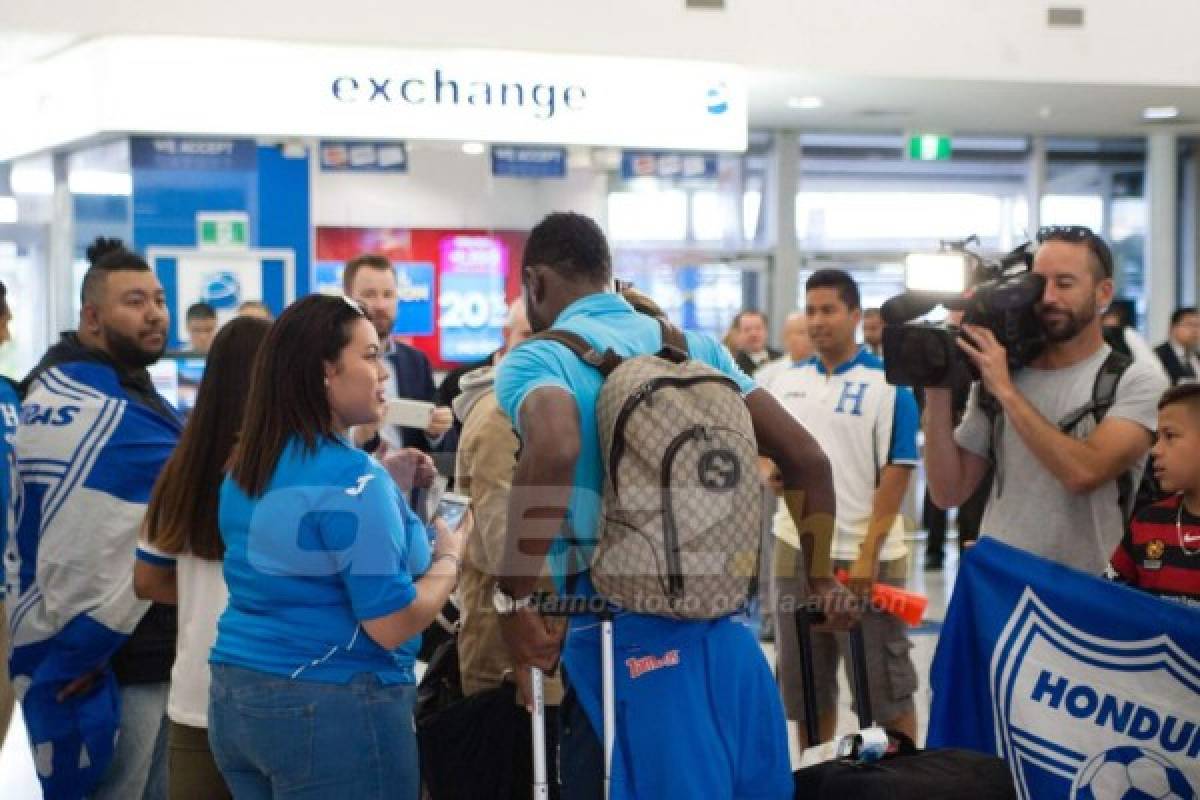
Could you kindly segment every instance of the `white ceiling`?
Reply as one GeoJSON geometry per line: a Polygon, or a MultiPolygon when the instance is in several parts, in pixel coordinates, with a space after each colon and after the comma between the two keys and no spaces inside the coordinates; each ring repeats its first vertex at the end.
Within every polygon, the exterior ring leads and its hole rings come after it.
{"type": "Polygon", "coordinates": [[[752,73],[750,113],[752,127],[810,130],[916,130],[937,132],[986,134],[1145,135],[1165,130],[1191,134],[1200,133],[1200,86],[1149,86],[1027,83],[969,80],[936,80],[806,75],[758,71],[752,73]],[[1144,123],[1140,114],[1150,106],[1177,106],[1181,112],[1180,120],[1169,123],[1144,123]],[[788,97],[820,97],[825,105],[812,111],[788,108],[788,97]]]}

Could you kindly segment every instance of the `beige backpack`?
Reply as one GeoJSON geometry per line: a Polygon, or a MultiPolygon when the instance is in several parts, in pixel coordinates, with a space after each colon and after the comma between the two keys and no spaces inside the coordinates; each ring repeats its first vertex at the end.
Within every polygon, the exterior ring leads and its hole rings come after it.
{"type": "Polygon", "coordinates": [[[690,358],[684,333],[661,319],[664,347],[658,354],[623,358],[609,349],[600,354],[583,337],[565,330],[549,330],[531,338],[562,343],[606,378],[597,401],[597,418],[605,475],[602,525],[590,565],[592,585],[613,604],[632,611],[680,619],[714,619],[738,610],[756,586],[763,500],[757,470],[757,448],[750,414],[735,381],[707,364],[690,358]]]}

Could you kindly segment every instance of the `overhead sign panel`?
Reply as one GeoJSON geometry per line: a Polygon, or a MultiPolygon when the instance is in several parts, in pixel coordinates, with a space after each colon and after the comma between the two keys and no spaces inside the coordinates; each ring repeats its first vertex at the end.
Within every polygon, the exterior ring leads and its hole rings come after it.
{"type": "Polygon", "coordinates": [[[747,94],[743,70],[735,66],[700,62],[492,51],[356,48],[245,40],[121,36],[94,40],[0,78],[0,94],[6,97],[6,124],[0,130],[0,160],[104,132],[188,133],[201,135],[304,136],[332,139],[430,139],[611,146],[671,150],[743,151],[747,141],[747,94]]]}

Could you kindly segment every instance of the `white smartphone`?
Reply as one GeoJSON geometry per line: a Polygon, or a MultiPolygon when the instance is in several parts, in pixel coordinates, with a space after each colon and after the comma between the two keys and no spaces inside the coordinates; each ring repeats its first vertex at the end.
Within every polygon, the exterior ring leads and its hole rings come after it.
{"type": "Polygon", "coordinates": [[[423,430],[428,428],[432,420],[435,406],[431,403],[403,398],[395,398],[387,401],[384,417],[384,422],[390,425],[423,430]]]}
{"type": "Polygon", "coordinates": [[[455,530],[461,524],[469,506],[470,500],[467,496],[451,492],[446,492],[440,498],[434,518],[443,520],[451,530],[455,530]]]}

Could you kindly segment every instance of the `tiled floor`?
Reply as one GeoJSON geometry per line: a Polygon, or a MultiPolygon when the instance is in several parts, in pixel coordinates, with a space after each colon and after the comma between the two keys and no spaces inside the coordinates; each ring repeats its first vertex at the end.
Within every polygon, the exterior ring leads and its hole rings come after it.
{"type": "MultiPolygon", "coordinates": [[[[957,569],[957,549],[952,541],[947,543],[945,570],[927,573],[923,569],[924,544],[922,532],[909,542],[913,557],[908,588],[928,595],[929,603],[925,626],[913,635],[914,646],[913,655],[917,667],[920,683],[916,700],[919,718],[919,739],[924,740],[930,700],[928,683],[929,669],[937,639],[937,625],[943,618],[957,569]]],[[[8,736],[0,753],[0,796],[5,800],[38,800],[41,795],[26,740],[19,726],[23,724],[19,717],[14,718],[13,735],[8,736]]],[[[841,685],[838,734],[852,732],[859,726],[850,705],[850,693],[842,674],[841,685]]],[[[791,730],[793,762],[796,766],[820,758],[820,750],[810,751],[804,759],[796,747],[796,731],[791,730]]],[[[774,664],[774,646],[764,642],[764,650],[774,664]]]]}

